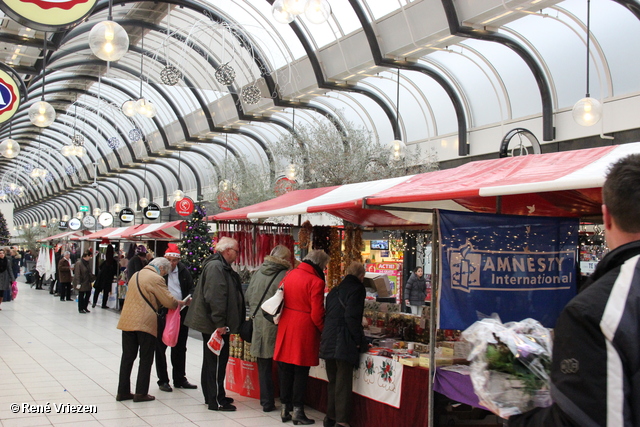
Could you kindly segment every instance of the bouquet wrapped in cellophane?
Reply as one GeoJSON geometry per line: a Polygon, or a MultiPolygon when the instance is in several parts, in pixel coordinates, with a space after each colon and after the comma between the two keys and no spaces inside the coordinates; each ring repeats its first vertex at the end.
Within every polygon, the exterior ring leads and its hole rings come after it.
{"type": "Polygon", "coordinates": [[[469,357],[472,382],[480,403],[496,414],[504,418],[525,412],[536,407],[546,407],[552,404],[549,387],[549,375],[551,363],[552,342],[549,331],[536,320],[530,319],[503,324],[497,318],[488,318],[474,323],[462,333],[462,337],[474,345],[469,357]]]}

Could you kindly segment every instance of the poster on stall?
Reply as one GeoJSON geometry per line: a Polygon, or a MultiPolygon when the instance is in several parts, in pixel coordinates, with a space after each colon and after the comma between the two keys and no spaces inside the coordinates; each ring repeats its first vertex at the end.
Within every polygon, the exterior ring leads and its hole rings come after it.
{"type": "Polygon", "coordinates": [[[553,328],[561,311],[569,300],[576,295],[578,240],[578,218],[534,217],[453,212],[441,210],[439,214],[441,290],[440,307],[440,329],[465,329],[482,317],[497,313],[503,322],[518,321],[528,318],[536,319],[546,327],[553,328]]]}
{"type": "Polygon", "coordinates": [[[397,262],[391,261],[387,262],[372,263],[366,264],[366,272],[384,274],[388,276],[391,283],[391,295],[397,296],[398,286],[402,286],[402,276],[403,262],[397,262]]]}

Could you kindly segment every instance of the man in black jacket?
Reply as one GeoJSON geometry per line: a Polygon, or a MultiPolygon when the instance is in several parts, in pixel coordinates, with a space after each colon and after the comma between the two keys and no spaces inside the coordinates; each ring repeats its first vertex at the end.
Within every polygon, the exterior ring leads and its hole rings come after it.
{"type": "Polygon", "coordinates": [[[346,276],[338,286],[331,290],[326,299],[326,310],[324,328],[322,332],[319,356],[325,360],[328,379],[327,406],[326,417],[324,421],[324,426],[348,426],[351,409],[351,403],[353,372],[354,367],[358,365],[361,352],[367,349],[362,322],[366,293],[363,283],[365,272],[364,266],[358,262],[353,262],[346,268],[346,276]]]}
{"type": "Polygon", "coordinates": [[[553,406],[537,409],[509,418],[509,426],[612,426],[623,427],[640,426],[640,159],[640,154],[634,154],[620,160],[611,167],[603,187],[603,203],[602,208],[607,244],[611,251],[600,262],[595,271],[578,295],[567,304],[557,321],[554,340],[551,373],[553,406]]]}
{"type": "MultiPolygon", "coordinates": [[[[194,293],[194,283],[188,268],[180,260],[180,250],[176,244],[169,243],[164,257],[171,262],[171,270],[164,278],[171,293],[177,300],[183,300],[194,293]]],[[[175,388],[197,389],[197,385],[189,383],[186,377],[186,347],[189,329],[184,323],[190,301],[190,297],[180,313],[180,330],[177,343],[171,350],[171,356],[173,383],[175,388]]],[[[158,316],[158,331],[156,349],[156,369],[160,391],[171,392],[174,391],[169,384],[166,356],[167,345],[163,343],[162,336],[164,331],[166,319],[158,316]]]]}

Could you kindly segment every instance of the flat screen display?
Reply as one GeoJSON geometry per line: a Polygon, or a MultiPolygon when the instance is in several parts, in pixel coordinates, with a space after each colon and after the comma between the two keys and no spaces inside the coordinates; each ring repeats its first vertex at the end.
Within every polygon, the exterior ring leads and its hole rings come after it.
{"type": "Polygon", "coordinates": [[[388,240],[372,240],[370,244],[370,248],[373,250],[389,250],[389,244],[388,240]]]}

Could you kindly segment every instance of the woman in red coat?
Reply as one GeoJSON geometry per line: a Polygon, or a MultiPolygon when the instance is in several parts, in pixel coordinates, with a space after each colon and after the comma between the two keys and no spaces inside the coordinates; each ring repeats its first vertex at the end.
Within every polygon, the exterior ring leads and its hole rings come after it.
{"type": "Polygon", "coordinates": [[[284,306],[278,326],[274,357],[278,363],[280,379],[280,398],[282,405],[281,413],[282,423],[292,419],[294,424],[312,424],[316,421],[307,418],[304,412],[304,394],[310,366],[319,365],[319,350],[320,338],[324,323],[324,290],[325,286],[324,271],[329,261],[329,256],[323,250],[313,250],[307,255],[299,266],[293,270],[283,279],[284,289],[284,306]],[[293,409],[293,417],[289,412],[293,409]]]}

